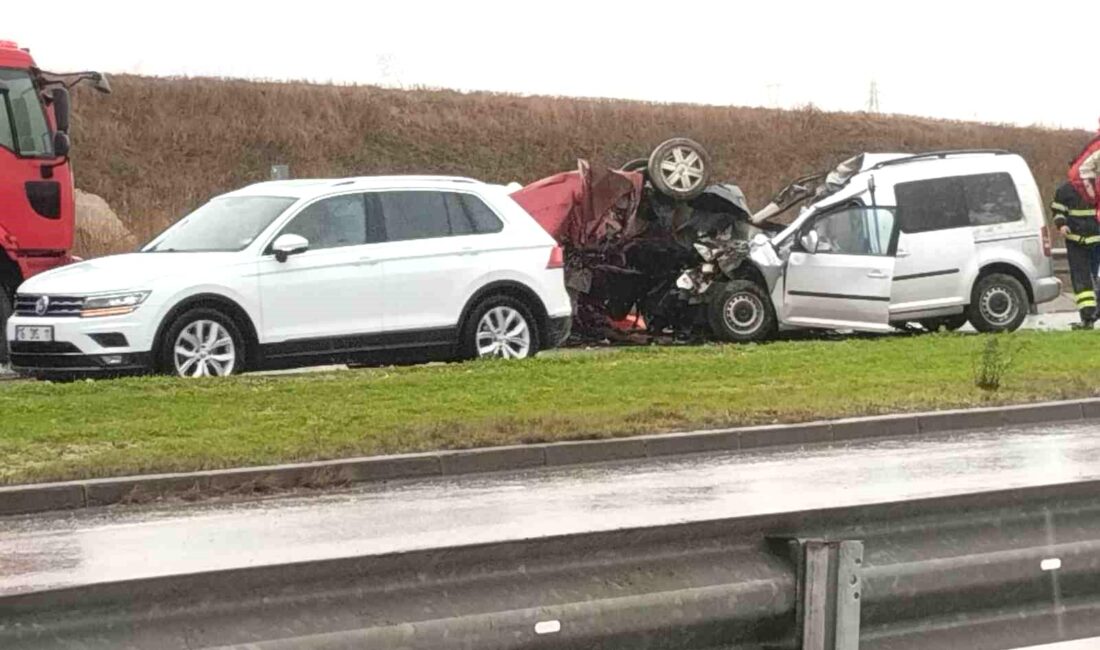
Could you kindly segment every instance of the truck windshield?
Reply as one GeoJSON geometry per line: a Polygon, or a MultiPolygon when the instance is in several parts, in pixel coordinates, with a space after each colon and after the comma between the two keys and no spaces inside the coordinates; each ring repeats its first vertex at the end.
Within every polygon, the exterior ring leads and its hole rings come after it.
{"type": "Polygon", "coordinates": [[[286,197],[253,196],[220,197],[207,203],[185,217],[144,248],[143,252],[227,252],[243,250],[297,199],[286,197]]]}
{"type": "Polygon", "coordinates": [[[6,148],[23,157],[53,157],[52,140],[47,120],[37,91],[28,72],[24,70],[0,68],[0,147],[6,148]]]}

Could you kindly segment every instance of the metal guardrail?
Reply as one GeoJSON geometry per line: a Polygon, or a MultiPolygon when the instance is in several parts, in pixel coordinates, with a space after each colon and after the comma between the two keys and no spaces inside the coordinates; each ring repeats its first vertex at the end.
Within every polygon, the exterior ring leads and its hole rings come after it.
{"type": "Polygon", "coordinates": [[[726,520],[150,579],[0,597],[0,648],[249,648],[255,650],[364,648],[514,650],[574,648],[631,649],[801,648],[808,650],[887,650],[927,648],[1012,648],[1100,634],[1100,481],[903,502],[756,516],[726,520]]]}

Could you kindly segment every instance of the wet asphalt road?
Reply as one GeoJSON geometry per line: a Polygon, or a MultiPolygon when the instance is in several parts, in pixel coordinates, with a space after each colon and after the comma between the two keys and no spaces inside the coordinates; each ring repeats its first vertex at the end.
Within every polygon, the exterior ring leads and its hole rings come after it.
{"type": "Polygon", "coordinates": [[[721,454],[363,486],[342,491],[241,501],[117,507],[0,518],[0,595],[134,578],[523,538],[904,499],[1100,478],[1100,426],[1076,424],[954,434],[950,436],[871,441],[848,445],[721,454]]]}

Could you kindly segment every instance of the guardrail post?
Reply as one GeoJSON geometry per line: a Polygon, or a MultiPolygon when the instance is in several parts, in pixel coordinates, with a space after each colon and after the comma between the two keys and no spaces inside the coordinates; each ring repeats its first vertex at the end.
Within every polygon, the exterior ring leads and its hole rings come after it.
{"type": "Polygon", "coordinates": [[[833,541],[798,539],[789,542],[797,564],[798,586],[796,633],[795,637],[801,650],[858,650],[859,644],[861,573],[863,546],[862,541],[833,541]]]}

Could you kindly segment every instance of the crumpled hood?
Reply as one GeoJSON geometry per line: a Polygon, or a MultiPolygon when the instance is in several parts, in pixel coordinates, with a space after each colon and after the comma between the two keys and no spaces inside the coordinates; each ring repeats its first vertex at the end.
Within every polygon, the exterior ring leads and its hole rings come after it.
{"type": "Polygon", "coordinates": [[[151,282],[167,276],[189,274],[231,264],[239,258],[231,253],[204,253],[135,253],[104,257],[65,266],[34,276],[22,284],[19,289],[19,293],[79,296],[96,293],[143,289],[148,289],[151,282]]]}

